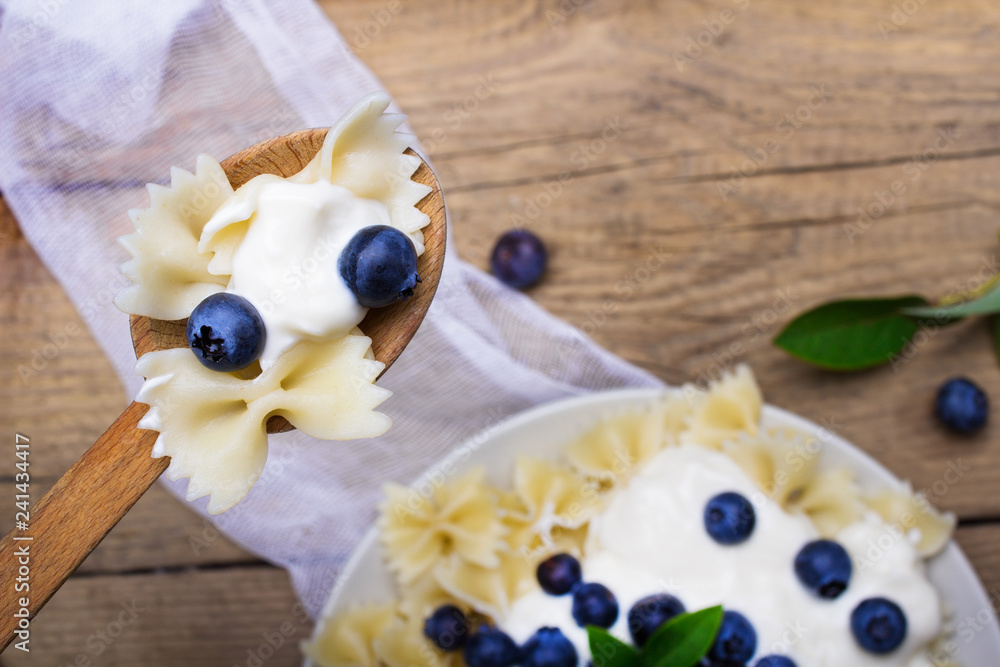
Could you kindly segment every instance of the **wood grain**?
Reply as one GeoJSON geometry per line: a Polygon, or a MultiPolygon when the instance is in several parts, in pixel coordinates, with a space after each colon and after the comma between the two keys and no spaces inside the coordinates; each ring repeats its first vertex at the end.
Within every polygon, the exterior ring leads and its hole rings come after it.
{"type": "MultiPolygon", "coordinates": [[[[20,567],[31,565],[30,597],[12,594],[0,595],[0,650],[14,639],[20,622],[18,614],[23,609],[32,618],[169,465],[169,457],[152,458],[152,448],[158,433],[138,428],[138,422],[149,407],[134,402],[31,510],[30,533],[15,529],[0,541],[0,579],[14,582],[20,567]]],[[[359,326],[372,338],[372,353],[388,368],[400,354],[421,323],[437,288],[445,255],[446,217],[440,188],[430,168],[423,161],[412,178],[431,187],[431,192],[416,205],[431,218],[425,232],[425,251],[417,262],[423,281],[412,298],[372,312],[359,326]]],[[[232,170],[234,187],[238,187],[254,176],[265,172],[287,177],[299,172],[321,147],[326,129],[303,131],[264,142],[239,153],[221,163],[228,176],[232,170]]],[[[137,357],[154,350],[184,346],[184,321],[168,322],[133,316],[130,324],[137,357]]],[[[275,416],[267,424],[271,433],[292,428],[284,418],[275,416]]]]}
{"type": "Polygon", "coordinates": [[[222,667],[256,665],[289,667],[302,664],[298,643],[309,636],[312,624],[291,591],[286,572],[270,566],[255,565],[241,567],[72,578],[34,621],[30,655],[10,648],[0,656],[2,667],[52,667],[78,664],[123,666],[222,667]],[[81,656],[90,661],[77,663],[81,656]]]}
{"type": "MultiPolygon", "coordinates": [[[[392,92],[426,147],[446,192],[459,255],[485,269],[493,239],[546,197],[563,170],[573,175],[558,196],[529,220],[551,249],[550,273],[530,295],[555,315],[588,331],[599,343],[670,382],[699,381],[738,359],[754,366],[769,401],[817,421],[832,420],[841,433],[920,488],[931,488],[956,460],[972,466],[963,479],[934,500],[977,524],[961,527],[956,535],[990,590],[1000,590],[1000,442],[995,425],[975,439],[959,441],[938,429],[929,413],[929,397],[946,377],[967,373],[1000,402],[1000,375],[984,323],[970,322],[934,335],[904,367],[846,376],[814,371],[773,349],[768,341],[795,313],[821,301],[851,294],[917,291],[934,297],[973,277],[995,251],[1000,182],[1000,110],[996,64],[1000,58],[1000,7],[984,0],[925,3],[895,31],[882,35],[878,21],[890,19],[894,4],[847,0],[801,3],[755,0],[681,72],[672,59],[733,1],[633,1],[405,0],[386,26],[372,21],[385,2],[321,0],[350,46],[392,92]],[[950,126],[959,131],[953,145],[928,166],[867,233],[850,243],[843,229],[884,190],[950,126]],[[781,146],[725,201],[717,189],[775,134],[781,146]],[[774,126],[809,100],[810,87],[825,84],[831,98],[789,136],[774,126]],[[617,115],[626,127],[599,152],[587,150],[617,115]],[[644,279],[650,252],[668,250],[668,261],[644,279]],[[790,287],[793,297],[786,307],[778,297],[790,287]]],[[[241,628],[277,627],[286,611],[269,594],[291,594],[283,577],[270,579],[259,601],[232,598],[212,582],[221,570],[203,570],[194,587],[184,583],[189,572],[115,577],[112,570],[246,561],[247,555],[221,538],[196,555],[186,540],[204,530],[203,521],[163,491],[154,505],[149,493],[81,566],[97,568],[84,589],[73,578],[37,619],[36,637],[49,643],[32,664],[67,664],[87,638],[125,596],[120,582],[143,580],[142,591],[171,599],[156,618],[164,626],[122,636],[94,665],[246,664],[229,638],[241,628]],[[189,653],[185,638],[219,636],[219,647],[203,637],[189,653]],[[173,528],[169,540],[159,533],[161,523],[173,528]]],[[[37,468],[54,482],[127,404],[114,375],[59,288],[24,241],[0,201],[0,333],[0,430],[28,432],[37,442],[37,468]],[[18,372],[50,338],[75,323],[81,327],[57,357],[23,381],[18,372]]],[[[0,493],[13,498],[13,486],[0,475],[0,493]]],[[[298,664],[291,655],[264,664],[298,664]]],[[[21,658],[8,649],[0,663],[21,658]]]]}

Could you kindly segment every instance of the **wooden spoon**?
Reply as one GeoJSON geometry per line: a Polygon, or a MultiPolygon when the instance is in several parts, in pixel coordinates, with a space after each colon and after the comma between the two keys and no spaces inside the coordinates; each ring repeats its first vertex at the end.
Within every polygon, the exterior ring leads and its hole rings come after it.
{"type": "MultiPolygon", "coordinates": [[[[168,466],[169,457],[152,458],[151,451],[158,432],[136,428],[148,406],[134,401],[42,499],[31,508],[27,530],[13,530],[0,541],[0,581],[7,588],[0,593],[0,651],[9,644],[24,625],[16,615],[25,607],[31,619],[168,466]],[[29,589],[15,593],[15,584],[26,579],[29,589]]],[[[444,201],[439,184],[429,166],[423,161],[411,180],[430,186],[432,191],[416,205],[431,219],[424,231],[425,250],[417,262],[422,281],[411,298],[380,309],[371,309],[359,328],[371,338],[374,356],[389,368],[413,336],[428,309],[439,282],[445,252],[446,232],[444,201]]],[[[305,130],[265,141],[230,157],[221,164],[235,189],[259,174],[293,175],[305,167],[321,147],[328,129],[305,130]]],[[[133,315],[130,328],[137,357],[150,351],[186,346],[184,321],[161,321],[133,315]]],[[[291,430],[292,426],[281,416],[272,416],[266,424],[269,433],[291,430]]]]}

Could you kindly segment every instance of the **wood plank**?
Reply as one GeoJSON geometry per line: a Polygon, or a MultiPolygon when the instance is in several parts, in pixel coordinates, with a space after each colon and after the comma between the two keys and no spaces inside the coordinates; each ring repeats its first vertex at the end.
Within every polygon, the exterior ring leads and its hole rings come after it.
{"type": "Polygon", "coordinates": [[[611,164],[646,159],[665,163],[678,175],[729,172],[747,157],[743,152],[776,135],[781,147],[769,164],[782,166],[882,160],[923,150],[926,135],[943,125],[960,124],[962,145],[975,150],[998,146],[996,106],[988,103],[993,94],[991,64],[998,54],[996,7],[980,2],[949,3],[948,8],[925,6],[900,31],[884,38],[879,29],[880,12],[861,0],[838,3],[835,12],[823,6],[805,9],[770,0],[758,2],[664,3],[521,1],[493,5],[455,0],[443,3],[404,3],[386,27],[373,26],[374,9],[362,2],[323,2],[353,48],[399,98],[418,132],[430,146],[448,191],[483,182],[554,175],[564,168],[575,145],[600,135],[605,120],[621,114],[636,131],[607,151],[611,164]],[[699,57],[678,67],[674,60],[726,9],[734,10],[733,20],[699,57]],[[798,111],[810,99],[810,87],[826,86],[830,100],[815,110],[798,111]],[[797,127],[774,128],[788,113],[809,117],[797,127]],[[491,93],[482,87],[481,77],[496,82],[491,93]],[[421,59],[399,58],[407,52],[421,52],[421,59]],[[781,38],[760,40],[762,34],[781,38]]]}
{"type": "Polygon", "coordinates": [[[301,665],[298,642],[311,634],[311,623],[294,596],[285,571],[267,566],[130,575],[72,577],[31,624],[30,654],[9,647],[0,660],[4,667],[35,665],[149,665],[186,667],[190,665],[301,665]]]}

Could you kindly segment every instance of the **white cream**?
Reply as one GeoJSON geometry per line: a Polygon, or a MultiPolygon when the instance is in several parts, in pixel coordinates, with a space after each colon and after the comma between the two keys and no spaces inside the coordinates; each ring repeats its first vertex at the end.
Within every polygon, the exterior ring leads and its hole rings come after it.
{"type": "Polygon", "coordinates": [[[338,271],[338,260],[342,250],[359,230],[370,225],[391,225],[388,210],[381,202],[356,196],[350,190],[323,180],[310,183],[298,183],[283,179],[270,179],[236,196],[218,210],[206,225],[204,233],[210,235],[225,226],[251,217],[247,233],[232,257],[232,277],[226,291],[242,296],[251,302],[261,314],[267,334],[265,348],[260,358],[261,368],[269,368],[280,354],[300,340],[340,338],[359,324],[367,312],[358,302],[338,271]]]}
{"type": "MultiPolygon", "coordinates": [[[[744,614],[753,624],[759,641],[755,659],[774,652],[790,656],[802,667],[880,666],[925,667],[927,646],[942,630],[940,597],[925,576],[922,559],[907,538],[897,539],[886,549],[883,522],[874,514],[844,530],[837,538],[853,557],[854,569],[848,589],[835,601],[820,600],[804,588],[793,572],[793,561],[801,546],[818,535],[808,518],[790,514],[764,497],[751,479],[725,454],[692,445],[665,449],[646,464],[643,470],[612,498],[606,510],[592,521],[588,556],[582,561],[584,580],[602,583],[615,593],[621,612],[611,632],[628,642],[627,611],[643,596],[664,592],[677,596],[690,611],[720,604],[744,614]],[[850,613],[862,599],[884,595],[901,606],[908,619],[908,638],[898,650],[887,656],[876,656],[860,649],[849,629],[850,613]],[[710,498],[723,491],[737,491],[753,501],[756,515],[755,531],[744,544],[721,546],[708,537],[703,524],[703,508],[710,498]]],[[[539,590],[517,600],[500,624],[517,642],[523,642],[542,626],[558,626],[576,646],[584,665],[589,657],[586,632],[571,619],[571,596],[552,597],[539,590]]]]}

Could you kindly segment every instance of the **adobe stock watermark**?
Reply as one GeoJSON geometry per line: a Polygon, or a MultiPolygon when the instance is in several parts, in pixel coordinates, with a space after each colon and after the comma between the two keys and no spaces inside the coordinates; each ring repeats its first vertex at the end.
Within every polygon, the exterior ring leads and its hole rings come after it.
{"type": "Polygon", "coordinates": [[[585,4],[588,0],[559,0],[556,10],[546,10],[546,18],[551,28],[554,28],[566,22],[568,18],[574,14],[578,8],[585,4]]]}
{"type": "Polygon", "coordinates": [[[241,663],[234,663],[232,667],[263,667],[278,651],[295,637],[303,627],[308,628],[312,625],[310,619],[302,603],[294,603],[290,610],[291,619],[286,618],[275,628],[260,634],[262,641],[255,647],[246,649],[246,659],[241,663]]]}
{"type": "Polygon", "coordinates": [[[926,4],[927,0],[903,0],[903,2],[892,5],[892,10],[887,20],[884,18],[878,20],[877,26],[884,40],[888,40],[890,35],[900,30],[909,20],[914,15],[926,4]]]}
{"type": "MultiPolygon", "coordinates": [[[[936,336],[940,329],[951,322],[951,318],[920,318],[918,322],[918,330],[905,344],[901,351],[890,359],[890,366],[894,372],[899,372],[903,368],[936,336]]],[[[1000,269],[997,254],[981,258],[979,269],[976,274],[962,285],[952,289],[943,296],[942,302],[947,303],[952,302],[955,295],[974,294],[994,281],[1000,269]]]]}
{"type": "Polygon", "coordinates": [[[724,351],[711,353],[711,363],[699,373],[693,382],[694,386],[701,389],[707,389],[712,383],[721,379],[727,371],[734,367],[741,356],[746,353],[748,344],[754,343],[774,326],[783,314],[789,311],[800,297],[795,292],[792,286],[774,290],[772,297],[771,305],[747,318],[740,326],[740,338],[731,342],[724,351]]]}
{"type": "MultiPolygon", "coordinates": [[[[857,208],[858,219],[853,223],[845,223],[842,227],[849,242],[854,245],[857,238],[868,232],[877,221],[898,202],[899,198],[907,192],[910,186],[905,180],[900,178],[891,182],[885,190],[876,190],[868,204],[857,208]]],[[[903,175],[908,176],[910,185],[917,183],[935,161],[951,148],[958,136],[958,131],[954,127],[938,128],[936,140],[923,151],[906,162],[901,169],[903,175]]]]}
{"type": "Polygon", "coordinates": [[[383,30],[389,27],[396,17],[401,13],[403,9],[401,0],[389,0],[384,7],[371,10],[369,19],[355,25],[351,42],[352,46],[359,52],[365,49],[381,34],[383,30]]]}
{"type": "MultiPolygon", "coordinates": [[[[158,91],[160,80],[160,73],[150,65],[141,72],[141,77],[129,88],[124,90],[111,100],[100,124],[100,132],[106,135],[114,135],[123,121],[131,116],[142,102],[158,91]]],[[[58,169],[70,172],[75,172],[92,164],[93,158],[92,147],[89,142],[78,141],[70,143],[58,153],[57,161],[58,169]]]]}
{"type": "Polygon", "coordinates": [[[728,8],[721,10],[718,16],[712,19],[707,19],[702,22],[704,29],[700,31],[693,37],[689,36],[686,41],[686,45],[682,53],[677,51],[672,53],[672,58],[678,70],[683,72],[686,65],[689,65],[704,54],[706,49],[714,45],[727,29],[750,5],[750,0],[730,0],[735,9],[728,8]]]}
{"type": "Polygon", "coordinates": [[[607,150],[608,146],[616,141],[628,126],[617,114],[613,119],[605,119],[603,128],[598,136],[586,143],[578,144],[568,158],[572,169],[561,170],[555,179],[546,180],[542,185],[542,191],[527,197],[521,211],[510,214],[510,224],[516,228],[524,228],[534,221],[565,192],[565,188],[580,174],[584,172],[607,150]]]}
{"type": "Polygon", "coordinates": [[[482,103],[492,97],[496,92],[499,85],[495,79],[494,74],[491,72],[484,75],[479,75],[475,86],[471,93],[459,101],[452,104],[441,116],[441,123],[432,129],[427,134],[428,139],[423,142],[426,153],[431,157],[440,146],[448,141],[450,134],[457,130],[471,117],[478,111],[482,103]]]}
{"type": "Polygon", "coordinates": [[[120,605],[122,609],[105,626],[94,631],[85,641],[86,650],[77,654],[71,662],[58,667],[90,667],[95,664],[94,659],[104,654],[126,630],[136,622],[140,614],[147,610],[139,605],[133,598],[130,602],[122,601],[120,605]]]}
{"type": "MultiPolygon", "coordinates": [[[[604,327],[613,315],[617,313],[621,304],[630,300],[643,289],[657,271],[661,269],[672,254],[668,249],[661,245],[654,247],[649,247],[644,258],[638,265],[614,284],[615,297],[604,300],[598,307],[589,309],[585,314],[586,320],[576,325],[586,336],[591,337],[600,329],[604,327]]],[[[583,337],[574,337],[560,342],[557,346],[558,353],[564,358],[574,354],[579,347],[585,344],[583,337]]]]}
{"type": "Polygon", "coordinates": [[[30,354],[30,361],[24,364],[19,364],[17,368],[18,375],[24,385],[28,385],[31,379],[35,378],[47,369],[50,362],[57,358],[68,346],[71,340],[82,333],[82,329],[75,321],[71,321],[59,329],[49,332],[47,336],[48,340],[40,346],[33,348],[30,354]]]}
{"type": "Polygon", "coordinates": [[[11,35],[11,42],[13,46],[21,46],[35,38],[42,29],[47,26],[70,0],[38,0],[36,4],[37,10],[31,13],[30,20],[17,28],[11,35]]]}
{"type": "Polygon", "coordinates": [[[919,528],[921,515],[933,516],[935,512],[934,505],[943,499],[974,467],[964,463],[961,458],[949,461],[943,474],[931,484],[917,491],[914,496],[914,511],[906,511],[894,521],[885,523],[881,532],[875,537],[869,540],[864,553],[857,557],[856,564],[860,571],[864,571],[872,568],[880,561],[901,541],[910,539],[913,531],[919,528]]]}
{"type": "Polygon", "coordinates": [[[813,118],[814,113],[826,104],[831,98],[824,82],[818,86],[813,85],[809,87],[810,94],[806,101],[791,112],[787,113],[775,123],[774,129],[775,135],[770,137],[760,147],[745,149],[746,159],[737,167],[730,167],[731,175],[727,180],[716,183],[717,190],[722,200],[726,201],[744,185],[749,177],[751,177],[768,162],[770,156],[779,151],[782,145],[790,139],[796,132],[813,118]]]}
{"type": "Polygon", "coordinates": [[[438,469],[430,476],[409,487],[405,502],[394,502],[391,509],[398,519],[402,519],[411,516],[424,509],[424,505],[433,499],[438,489],[442,488],[448,480],[458,474],[460,464],[468,460],[509,416],[507,412],[495,406],[486,411],[486,424],[474,437],[470,439],[438,469]]]}

